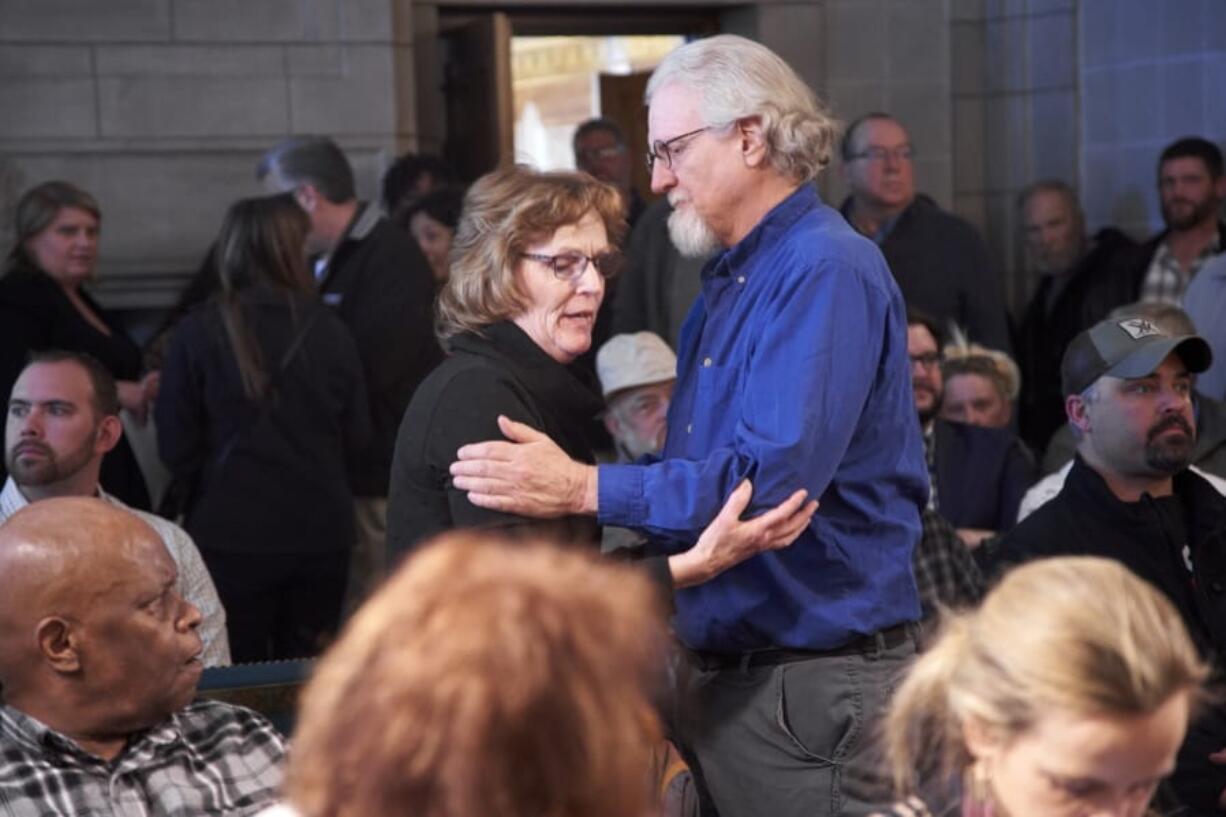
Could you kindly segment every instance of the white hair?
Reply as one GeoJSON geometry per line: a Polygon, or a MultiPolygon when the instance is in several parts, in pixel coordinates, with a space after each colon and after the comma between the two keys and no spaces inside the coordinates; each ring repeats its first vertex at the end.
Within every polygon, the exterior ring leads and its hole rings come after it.
{"type": "Polygon", "coordinates": [[[706,125],[724,125],[749,117],[759,117],[767,143],[769,162],[781,173],[800,183],[811,180],[829,163],[839,128],[838,122],[807,85],[784,60],[763,45],[735,35],[719,35],[686,44],[669,53],[653,73],[647,85],[645,98],[649,106],[654,92],[667,85],[677,83],[693,89],[700,95],[700,108],[706,125]]]}

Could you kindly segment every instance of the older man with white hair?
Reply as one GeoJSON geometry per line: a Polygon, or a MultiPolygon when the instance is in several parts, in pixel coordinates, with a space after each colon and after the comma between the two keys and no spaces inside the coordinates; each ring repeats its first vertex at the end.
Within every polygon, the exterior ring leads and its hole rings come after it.
{"type": "Polygon", "coordinates": [[[927,472],[911,394],[904,301],[878,248],[820,200],[812,181],[829,160],[837,126],[806,85],[779,56],[751,41],[726,34],[687,44],[668,55],[647,86],[653,189],[671,201],[670,235],[683,254],[718,251],[702,272],[702,293],[682,329],[678,370],[662,458],[646,463],[588,466],[571,460],[545,436],[520,424],[499,420],[509,440],[466,445],[452,467],[455,483],[477,504],[529,515],[597,514],[601,522],[644,530],[659,553],[688,548],[742,479],[754,479],[753,513],[761,513],[801,487],[822,506],[792,547],[761,553],[709,581],[676,592],[674,627],[685,649],[678,733],[701,787],[705,811],[727,817],[865,814],[890,794],[869,748],[869,740],[894,680],[912,653],[920,604],[910,563],[927,497],[927,472]]]}

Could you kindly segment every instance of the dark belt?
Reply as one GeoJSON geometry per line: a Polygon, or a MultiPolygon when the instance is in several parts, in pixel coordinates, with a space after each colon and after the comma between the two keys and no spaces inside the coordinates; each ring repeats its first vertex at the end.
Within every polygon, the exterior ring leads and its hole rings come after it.
{"type": "Polygon", "coordinates": [[[826,650],[804,650],[777,648],[769,648],[733,654],[686,650],[687,654],[693,663],[703,670],[734,668],[746,669],[757,666],[769,666],[829,657],[856,655],[872,655],[895,648],[914,638],[915,625],[907,621],[872,634],[859,636],[840,646],[826,650]]]}

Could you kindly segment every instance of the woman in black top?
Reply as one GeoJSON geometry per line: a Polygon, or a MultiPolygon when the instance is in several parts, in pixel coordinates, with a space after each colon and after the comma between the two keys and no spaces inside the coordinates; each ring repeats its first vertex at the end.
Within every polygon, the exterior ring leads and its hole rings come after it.
{"type": "Polygon", "coordinates": [[[169,345],[156,413],[161,456],[177,477],[197,485],[185,520],[212,573],[227,614],[232,652],[235,662],[312,655],[338,624],[353,530],[353,505],[346,475],[346,455],[363,443],[369,424],[362,373],[354,343],[346,328],[316,298],[303,251],[308,219],[289,194],[239,201],[228,212],[216,247],[221,292],[183,319],[169,345]]]}
{"type": "MultiPolygon", "coordinates": [[[[18,202],[15,221],[16,243],[8,257],[0,284],[0,393],[5,403],[31,352],[52,349],[88,353],[103,363],[117,380],[121,406],[143,423],[159,383],[156,372],[142,376],[140,350],[81,287],[96,273],[100,220],[99,206],[90,194],[65,182],[50,181],[28,190],[18,202]]],[[[100,481],[102,488],[132,506],[148,510],[150,503],[145,481],[126,439],[122,440],[103,460],[100,481]]]]}
{"type": "Polygon", "coordinates": [[[469,192],[452,251],[451,277],[439,295],[439,334],[452,353],[417,389],[401,424],[393,463],[389,499],[389,543],[398,551],[432,534],[455,527],[542,528],[561,539],[599,544],[599,528],[590,517],[576,516],[542,522],[477,507],[452,485],[448,470],[458,448],[467,443],[500,437],[496,419],[501,414],[545,432],[578,461],[595,462],[586,434],[589,422],[604,408],[597,392],[567,366],[590,347],[592,326],[616,258],[613,250],[624,228],[618,194],[611,188],[574,173],[538,173],[517,167],[483,176],[469,192]]]}

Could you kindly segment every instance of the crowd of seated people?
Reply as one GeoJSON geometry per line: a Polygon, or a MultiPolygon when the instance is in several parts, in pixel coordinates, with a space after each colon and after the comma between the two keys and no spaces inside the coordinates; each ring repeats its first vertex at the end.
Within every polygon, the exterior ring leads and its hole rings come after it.
{"type": "Polygon", "coordinates": [[[266,193],[230,205],[190,289],[144,352],[91,296],[103,210],[89,193],[61,180],[34,185],[16,204],[15,244],[0,275],[0,387],[7,399],[0,519],[0,816],[149,813],[173,815],[518,814],[703,817],[1128,813],[1210,814],[1226,806],[1226,704],[1207,690],[1226,673],[1226,412],[1222,386],[1226,176],[1219,147],[1199,136],[1177,139],[1156,158],[1163,231],[1143,241],[1108,227],[1090,236],[1075,190],[1063,180],[1036,180],[1016,202],[1036,291],[1013,323],[980,234],[915,187],[915,146],[903,122],[885,111],[855,117],[838,140],[834,116],[777,54],[727,34],[686,44],[665,58],[647,86],[652,205],[630,183],[626,136],[615,121],[593,118],[574,132],[576,172],[504,167],[464,186],[443,160],[408,154],[387,171],[380,203],[361,201],[349,161],[331,138],[300,135],[271,146],[253,171],[266,193]],[[254,711],[195,698],[203,667],[324,655],[304,694],[295,750],[254,711]],[[173,486],[159,502],[124,434],[151,421],[173,486]],[[814,180],[838,162],[850,194],[836,209],[821,202],[814,180]]]}

